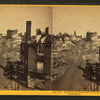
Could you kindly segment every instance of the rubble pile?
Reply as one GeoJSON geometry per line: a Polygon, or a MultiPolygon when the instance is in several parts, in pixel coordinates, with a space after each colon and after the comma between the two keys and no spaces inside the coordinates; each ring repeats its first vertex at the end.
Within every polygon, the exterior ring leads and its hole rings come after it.
{"type": "Polygon", "coordinates": [[[86,47],[86,51],[85,58],[87,61],[88,59],[90,63],[98,63],[99,61],[99,46],[93,44],[93,42],[87,42],[86,47]]]}
{"type": "Polygon", "coordinates": [[[69,44],[63,47],[63,44],[61,47],[57,47],[57,49],[53,48],[52,51],[52,62],[53,64],[52,69],[52,73],[51,71],[52,75],[52,80],[53,80],[63,75],[68,67],[69,63],[73,56],[77,55],[78,51],[78,47],[72,43],[73,44],[69,44]]]}
{"type": "Polygon", "coordinates": [[[20,61],[20,45],[22,40],[21,37],[20,38],[17,33],[17,36],[11,39],[2,38],[0,41],[0,49],[1,47],[0,51],[1,57],[0,58],[2,62],[0,64],[4,66],[6,65],[6,61],[8,57],[11,62],[18,61],[20,61]]]}
{"type": "Polygon", "coordinates": [[[5,55],[6,49],[5,51],[6,47],[5,48],[6,39],[5,38],[1,38],[0,41],[0,57],[1,55],[0,60],[0,65],[6,65],[6,53],[5,55]]]}
{"type": "Polygon", "coordinates": [[[38,90],[44,90],[45,86],[45,80],[34,78],[30,78],[28,75],[28,88],[38,90]]]}
{"type": "Polygon", "coordinates": [[[40,90],[44,90],[45,86],[45,80],[34,79],[36,80],[34,80],[35,88],[35,89],[40,90]]]}
{"type": "Polygon", "coordinates": [[[54,35],[52,46],[52,64],[53,62],[52,69],[52,78],[53,80],[59,77],[64,74],[67,69],[69,66],[70,61],[72,60],[73,56],[77,56],[82,51],[86,44],[86,40],[81,37],[82,36],[77,36],[76,34],[72,35],[68,35],[68,34],[66,35],[62,34],[62,37],[59,37],[59,35],[55,36],[54,35]]]}
{"type": "Polygon", "coordinates": [[[61,74],[64,73],[64,65],[67,65],[67,61],[68,63],[67,59],[63,59],[65,58],[64,55],[65,52],[60,52],[59,54],[55,54],[51,55],[53,56],[53,65],[52,74],[53,78],[55,78],[61,74]]]}
{"type": "Polygon", "coordinates": [[[19,45],[21,43],[19,42],[18,41],[19,44],[17,44],[16,43],[16,47],[14,47],[15,44],[13,40],[11,43],[13,45],[8,44],[9,48],[7,48],[7,50],[6,54],[7,52],[6,56],[8,59],[9,57],[11,62],[20,61],[20,45],[19,45]]]}

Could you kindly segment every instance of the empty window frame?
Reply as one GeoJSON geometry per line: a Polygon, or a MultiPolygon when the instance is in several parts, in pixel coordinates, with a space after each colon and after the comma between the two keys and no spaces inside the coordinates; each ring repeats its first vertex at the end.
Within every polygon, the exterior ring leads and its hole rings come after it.
{"type": "Polygon", "coordinates": [[[37,72],[39,73],[43,73],[44,69],[44,62],[37,62],[37,72]]]}

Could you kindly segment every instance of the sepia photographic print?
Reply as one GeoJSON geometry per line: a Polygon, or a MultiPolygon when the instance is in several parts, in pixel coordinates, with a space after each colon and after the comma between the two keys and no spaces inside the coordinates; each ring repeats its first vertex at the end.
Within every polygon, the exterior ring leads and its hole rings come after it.
{"type": "Polygon", "coordinates": [[[21,90],[44,91],[96,91],[100,91],[100,30],[99,26],[100,22],[99,18],[100,18],[100,6],[31,6],[28,5],[24,6],[8,5],[10,6],[4,5],[6,6],[0,6],[0,90],[21,90]]]}
{"type": "Polygon", "coordinates": [[[0,74],[1,72],[0,78],[1,82],[0,83],[0,90],[42,90],[49,89],[51,84],[51,31],[50,18],[51,12],[50,7],[45,7],[37,6],[39,7],[29,6],[0,6],[0,10],[1,14],[0,19],[0,27],[1,25],[0,31],[1,29],[0,38],[0,74]]]}
{"type": "Polygon", "coordinates": [[[53,37],[52,38],[53,42],[52,47],[52,60],[53,64],[52,71],[52,80],[53,78],[52,85],[52,89],[55,90],[74,91],[99,91],[100,89],[100,40],[99,19],[100,15],[99,12],[100,8],[98,7],[53,7],[53,19],[52,24],[53,22],[52,33],[53,37]]]}

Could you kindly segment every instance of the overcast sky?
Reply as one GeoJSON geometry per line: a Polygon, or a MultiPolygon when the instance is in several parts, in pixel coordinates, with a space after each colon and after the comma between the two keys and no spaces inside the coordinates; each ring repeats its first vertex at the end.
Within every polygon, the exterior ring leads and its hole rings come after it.
{"type": "Polygon", "coordinates": [[[31,29],[32,35],[34,35],[36,34],[36,29],[39,28],[43,31],[45,31],[46,26],[47,27],[50,27],[50,7],[41,7],[25,6],[0,6],[0,33],[6,34],[7,29],[18,29],[18,31],[23,33],[26,32],[26,21],[32,21],[32,31],[31,29]]]}
{"type": "Polygon", "coordinates": [[[93,31],[96,31],[100,36],[100,7],[53,7],[53,25],[52,27],[53,31],[52,29],[53,34],[58,34],[56,33],[62,32],[62,33],[66,32],[70,34],[72,34],[75,30],[77,34],[80,35],[85,36],[87,31],[95,32],[93,31]]]}

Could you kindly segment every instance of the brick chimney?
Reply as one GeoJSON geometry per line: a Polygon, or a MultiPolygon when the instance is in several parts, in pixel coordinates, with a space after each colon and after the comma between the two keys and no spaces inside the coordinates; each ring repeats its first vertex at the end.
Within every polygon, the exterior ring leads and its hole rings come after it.
{"type": "Polygon", "coordinates": [[[31,37],[31,21],[27,21],[26,24],[26,41],[29,41],[31,37]]]}

